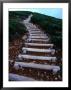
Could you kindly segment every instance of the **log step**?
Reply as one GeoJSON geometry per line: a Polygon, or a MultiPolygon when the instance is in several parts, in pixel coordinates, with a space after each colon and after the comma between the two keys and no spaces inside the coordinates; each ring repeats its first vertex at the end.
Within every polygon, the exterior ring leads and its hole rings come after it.
{"type": "Polygon", "coordinates": [[[53,44],[44,44],[32,43],[25,43],[25,45],[34,46],[48,46],[53,47],[53,44]]]}
{"type": "Polygon", "coordinates": [[[20,54],[18,56],[19,60],[27,59],[40,60],[46,60],[46,61],[50,60],[54,62],[58,59],[56,57],[52,57],[42,56],[38,56],[30,55],[24,54],[26,55],[20,54]]]}
{"type": "Polygon", "coordinates": [[[39,41],[44,42],[48,42],[49,39],[46,40],[45,38],[45,40],[41,39],[27,39],[27,41],[39,41]]]}
{"type": "Polygon", "coordinates": [[[35,52],[39,52],[50,53],[54,54],[55,52],[55,50],[53,49],[41,49],[29,48],[23,47],[22,50],[24,53],[28,51],[35,52]]]}
{"type": "Polygon", "coordinates": [[[56,72],[60,71],[60,67],[59,66],[51,65],[38,64],[33,63],[29,63],[19,62],[15,62],[14,67],[15,68],[17,69],[22,68],[32,68],[36,69],[47,70],[45,71],[50,70],[51,70],[55,73],[58,73],[56,72]]]}
{"type": "Polygon", "coordinates": [[[30,36],[47,36],[44,34],[30,34],[30,36]]]}
{"type": "Polygon", "coordinates": [[[33,38],[38,39],[48,39],[48,37],[46,36],[29,36],[30,39],[35,39],[33,38]]]}
{"type": "Polygon", "coordinates": [[[35,81],[35,79],[29,77],[16,74],[10,73],[9,74],[9,81],[35,81]]]}

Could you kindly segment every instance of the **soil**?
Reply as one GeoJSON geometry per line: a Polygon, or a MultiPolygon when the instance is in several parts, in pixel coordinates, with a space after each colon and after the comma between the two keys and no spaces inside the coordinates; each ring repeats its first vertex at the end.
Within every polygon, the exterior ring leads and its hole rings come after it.
{"type": "Polygon", "coordinates": [[[21,51],[22,44],[24,43],[22,39],[22,37],[21,37],[17,39],[12,41],[12,42],[9,43],[9,60],[15,60],[17,56],[21,51]]]}

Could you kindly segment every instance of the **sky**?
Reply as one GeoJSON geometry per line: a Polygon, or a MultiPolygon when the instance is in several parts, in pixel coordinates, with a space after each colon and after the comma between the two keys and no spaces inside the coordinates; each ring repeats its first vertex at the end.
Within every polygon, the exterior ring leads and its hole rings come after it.
{"type": "Polygon", "coordinates": [[[47,15],[52,16],[57,18],[62,19],[62,8],[25,8],[24,11],[29,11],[36,12],[47,15]]]}

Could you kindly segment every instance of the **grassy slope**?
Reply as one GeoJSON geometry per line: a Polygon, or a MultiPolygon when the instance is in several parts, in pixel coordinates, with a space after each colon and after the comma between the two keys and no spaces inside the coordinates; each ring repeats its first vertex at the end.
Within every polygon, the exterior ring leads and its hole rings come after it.
{"type": "Polygon", "coordinates": [[[20,23],[20,21],[27,18],[28,16],[28,14],[29,16],[31,12],[29,12],[23,11],[25,12],[19,11],[10,11],[9,14],[9,41],[11,41],[17,38],[19,38],[19,37],[27,32],[25,27],[24,24],[20,23]]]}
{"type": "Polygon", "coordinates": [[[33,13],[33,17],[31,18],[31,22],[32,22],[39,25],[43,30],[51,36],[51,42],[55,44],[57,48],[63,49],[62,48],[62,20],[60,19],[55,18],[50,16],[48,16],[41,14],[37,13],[33,13]]]}
{"type": "Polygon", "coordinates": [[[20,52],[22,47],[22,45],[24,42],[22,39],[22,37],[25,33],[26,35],[26,31],[27,32],[25,27],[24,24],[20,23],[21,21],[27,18],[30,13],[31,12],[28,12],[24,11],[26,12],[16,11],[10,11],[9,14],[9,60],[15,60],[17,56],[20,52]]]}
{"type": "Polygon", "coordinates": [[[55,44],[57,48],[63,49],[62,48],[62,20],[60,19],[55,18],[50,16],[42,15],[44,14],[34,13],[26,11],[10,11],[9,14],[9,39],[12,40],[15,38],[17,38],[21,35],[26,33],[26,29],[25,26],[20,23],[20,21],[27,18],[29,14],[30,15],[32,13],[33,15],[32,19],[31,17],[31,22],[32,22],[40,26],[46,33],[50,35],[51,39],[51,42],[55,44]]]}

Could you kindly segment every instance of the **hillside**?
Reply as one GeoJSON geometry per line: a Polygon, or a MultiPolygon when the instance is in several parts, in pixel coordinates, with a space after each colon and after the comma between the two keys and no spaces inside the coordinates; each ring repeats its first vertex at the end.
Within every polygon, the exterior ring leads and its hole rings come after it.
{"type": "Polygon", "coordinates": [[[23,12],[17,11],[12,11],[14,12],[9,12],[9,80],[12,81],[37,81],[62,81],[62,49],[62,21],[63,20],[52,17],[37,13],[33,12],[35,13],[24,11],[23,12]]]}
{"type": "MultiPolygon", "coordinates": [[[[33,14],[33,15],[30,22],[34,23],[35,24],[40,28],[48,35],[49,35],[50,39],[51,44],[52,43],[54,43],[55,48],[58,50],[59,48],[60,52],[61,53],[62,53],[62,20],[60,19],[55,18],[50,16],[42,15],[44,14],[36,13],[34,11],[34,13],[27,11],[9,11],[9,43],[12,42],[18,42],[18,44],[22,42],[17,41],[17,39],[21,39],[21,37],[27,33],[27,31],[25,25],[20,22],[24,20],[31,14],[33,14]]],[[[12,47],[14,45],[13,43],[12,47]]],[[[59,55],[61,56],[62,54],[59,55]]],[[[20,46],[19,44],[18,46],[20,46]]]]}
{"type": "Polygon", "coordinates": [[[50,16],[48,16],[41,14],[37,13],[33,13],[33,17],[31,18],[31,22],[33,22],[35,24],[39,25],[42,29],[43,30],[44,30],[47,35],[48,33],[51,38],[51,42],[54,43],[56,48],[58,48],[62,49],[62,20],[60,19],[55,18],[50,16]]]}
{"type": "Polygon", "coordinates": [[[22,40],[22,36],[26,34],[27,32],[25,25],[21,23],[21,21],[27,18],[30,14],[30,12],[23,11],[25,12],[17,11],[9,11],[9,59],[15,59],[16,57],[20,52],[21,46],[22,48],[22,42],[23,44],[22,40]]]}
{"type": "Polygon", "coordinates": [[[31,23],[32,21],[35,25],[36,24],[41,27],[41,29],[45,31],[45,33],[49,34],[50,38],[51,38],[51,42],[55,44],[56,47],[62,49],[62,20],[60,19],[55,18],[50,16],[42,15],[44,14],[34,13],[36,12],[33,13],[28,11],[10,11],[9,14],[9,39],[12,40],[15,36],[15,38],[18,37],[23,34],[26,33],[26,29],[25,26],[20,23],[21,20],[25,19],[32,13],[33,15],[31,19],[31,23]]]}
{"type": "Polygon", "coordinates": [[[21,23],[22,20],[27,18],[29,14],[30,16],[31,12],[29,12],[23,11],[25,12],[17,11],[10,11],[9,14],[9,41],[11,41],[17,38],[19,38],[19,37],[27,32],[25,27],[24,24],[21,23]]]}

